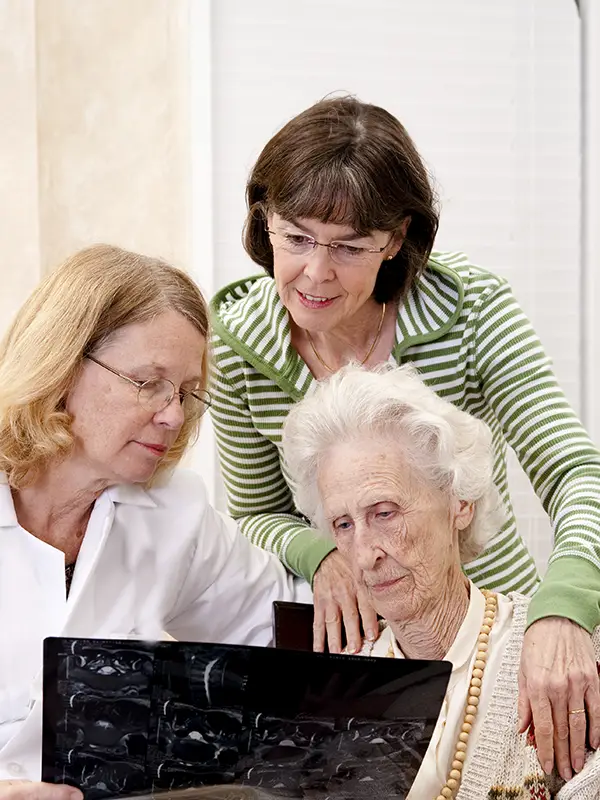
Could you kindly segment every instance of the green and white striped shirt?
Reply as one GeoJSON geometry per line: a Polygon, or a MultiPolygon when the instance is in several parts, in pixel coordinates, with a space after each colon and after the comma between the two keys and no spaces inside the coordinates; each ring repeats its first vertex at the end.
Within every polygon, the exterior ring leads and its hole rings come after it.
{"type": "MultiPolygon", "coordinates": [[[[513,448],[552,521],[556,540],[548,573],[531,606],[530,621],[551,614],[569,617],[590,630],[600,622],[600,456],[559,388],[544,349],[505,280],[471,264],[462,253],[435,253],[399,311],[392,355],[398,364],[413,362],[428,385],[451,403],[485,421],[492,428],[495,453],[495,480],[508,509],[508,520],[482,555],[465,567],[465,572],[479,587],[532,594],[539,582],[535,565],[518,531],[508,490],[506,467],[507,443],[513,448]]],[[[315,378],[292,345],[288,316],[271,277],[262,275],[235,282],[221,290],[213,300],[213,404],[211,409],[230,514],[237,519],[243,532],[256,544],[277,554],[291,571],[311,581],[320,562],[334,547],[332,540],[311,528],[298,514],[282,465],[281,430],[290,407],[304,396],[315,378]]]]}

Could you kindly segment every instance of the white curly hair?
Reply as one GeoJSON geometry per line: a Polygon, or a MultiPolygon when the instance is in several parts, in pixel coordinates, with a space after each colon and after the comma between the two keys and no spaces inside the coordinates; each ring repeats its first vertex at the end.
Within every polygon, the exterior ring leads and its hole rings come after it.
{"type": "Polygon", "coordinates": [[[385,436],[390,441],[401,439],[409,448],[403,454],[432,487],[474,505],[474,516],[468,527],[459,534],[460,559],[464,563],[472,560],[484,550],[489,540],[499,529],[506,518],[503,504],[493,481],[493,456],[491,431],[485,423],[452,405],[426,386],[413,367],[384,365],[370,371],[351,363],[326,380],[315,383],[311,392],[290,411],[283,430],[283,445],[285,470],[293,488],[297,509],[322,531],[326,530],[318,487],[318,473],[321,460],[331,446],[365,436],[385,436]]]}

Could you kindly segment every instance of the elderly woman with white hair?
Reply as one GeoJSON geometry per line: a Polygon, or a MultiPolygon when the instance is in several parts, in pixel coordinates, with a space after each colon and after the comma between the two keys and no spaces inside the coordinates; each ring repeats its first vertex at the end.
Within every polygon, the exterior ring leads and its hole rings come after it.
{"type": "MultiPolygon", "coordinates": [[[[600,798],[600,756],[589,752],[583,770],[567,783],[541,770],[534,747],[534,731],[519,735],[517,710],[519,661],[526,624],[528,599],[518,594],[504,595],[479,590],[464,574],[462,566],[484,550],[487,542],[502,522],[503,508],[494,484],[491,433],[485,424],[437,396],[409,367],[384,367],[372,372],[350,365],[331,377],[291,410],[283,432],[285,462],[299,509],[321,530],[329,531],[382,620],[380,637],[374,643],[366,641],[360,654],[392,658],[445,659],[452,663],[451,679],[434,734],[409,797],[467,800],[522,798],[600,798]]],[[[585,722],[584,698],[568,710],[574,726],[585,722]]],[[[600,642],[595,632],[593,643],[597,657],[600,642]]]]}

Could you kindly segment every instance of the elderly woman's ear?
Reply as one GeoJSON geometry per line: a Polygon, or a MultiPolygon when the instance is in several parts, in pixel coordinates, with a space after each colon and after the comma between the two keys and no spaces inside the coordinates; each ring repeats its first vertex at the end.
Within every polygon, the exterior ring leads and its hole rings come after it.
{"type": "Polygon", "coordinates": [[[461,531],[466,529],[472,522],[475,510],[474,503],[471,501],[460,500],[454,497],[453,502],[454,521],[456,529],[461,531]]]}

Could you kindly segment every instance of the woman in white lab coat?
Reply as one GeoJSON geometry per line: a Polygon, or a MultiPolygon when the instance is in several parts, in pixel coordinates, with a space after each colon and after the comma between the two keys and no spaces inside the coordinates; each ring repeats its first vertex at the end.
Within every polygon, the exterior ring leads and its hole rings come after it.
{"type": "Polygon", "coordinates": [[[0,347],[0,780],[40,780],[40,708],[42,639],[51,635],[94,637],[158,637],[164,632],[181,639],[266,645],[271,640],[271,606],[274,599],[310,599],[309,586],[291,578],[276,558],[251,545],[234,524],[211,509],[200,477],[176,467],[197,431],[199,420],[211,401],[206,389],[208,315],[203,297],[189,276],[163,262],[108,246],[96,246],[76,254],[48,277],[25,303],[0,347]]]}

